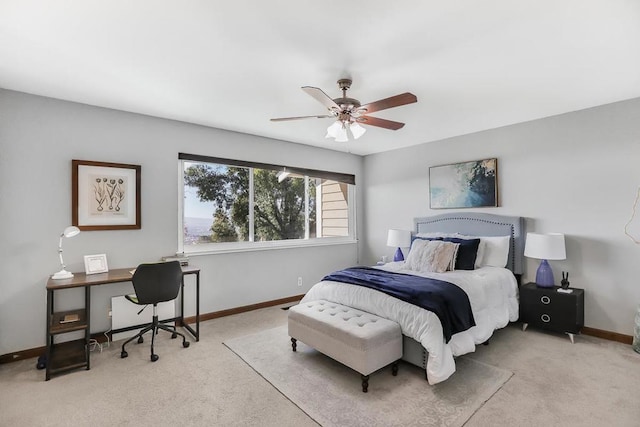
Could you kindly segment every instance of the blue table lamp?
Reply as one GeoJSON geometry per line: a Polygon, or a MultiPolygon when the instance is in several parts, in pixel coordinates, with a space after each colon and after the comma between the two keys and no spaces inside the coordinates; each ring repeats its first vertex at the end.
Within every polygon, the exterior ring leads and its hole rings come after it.
{"type": "Polygon", "coordinates": [[[524,254],[527,257],[542,260],[536,272],[536,283],[538,287],[552,288],[555,284],[552,269],[547,260],[562,260],[566,259],[565,239],[564,234],[556,233],[543,234],[533,233],[527,233],[524,254]]]}
{"type": "Polygon", "coordinates": [[[410,247],[411,243],[411,231],[406,230],[390,229],[388,231],[387,246],[393,247],[397,247],[394,257],[394,262],[404,261],[404,257],[401,248],[406,247],[410,247]]]}

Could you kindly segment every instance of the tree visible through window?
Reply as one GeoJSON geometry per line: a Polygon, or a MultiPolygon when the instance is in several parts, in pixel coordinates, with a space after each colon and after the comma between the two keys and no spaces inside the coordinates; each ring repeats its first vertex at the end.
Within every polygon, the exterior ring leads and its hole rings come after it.
{"type": "Polygon", "coordinates": [[[183,208],[184,246],[212,243],[277,241],[297,239],[308,239],[324,237],[349,236],[348,185],[331,180],[294,173],[283,174],[283,170],[236,166],[204,162],[183,161],[184,201],[183,208]]]}

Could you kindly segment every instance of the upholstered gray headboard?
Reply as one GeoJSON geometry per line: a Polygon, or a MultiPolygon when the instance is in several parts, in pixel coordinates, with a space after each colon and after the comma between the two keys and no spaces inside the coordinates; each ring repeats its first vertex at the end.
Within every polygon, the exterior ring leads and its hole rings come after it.
{"type": "Polygon", "coordinates": [[[471,212],[462,213],[456,212],[414,219],[414,229],[416,233],[440,232],[447,233],[459,233],[474,236],[500,236],[511,235],[511,243],[507,266],[513,273],[519,275],[523,274],[524,257],[525,225],[523,217],[508,216],[471,212]]]}

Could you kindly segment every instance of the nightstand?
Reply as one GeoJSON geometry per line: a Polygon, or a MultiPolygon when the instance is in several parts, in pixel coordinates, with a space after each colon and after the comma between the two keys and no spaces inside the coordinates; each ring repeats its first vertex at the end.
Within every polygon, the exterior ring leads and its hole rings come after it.
{"type": "Polygon", "coordinates": [[[574,340],[574,334],[578,334],[584,325],[584,289],[572,288],[573,293],[562,293],[557,291],[560,287],[546,288],[539,287],[534,283],[528,283],[520,287],[520,319],[523,323],[523,332],[529,324],[545,329],[568,334],[572,344],[574,340]]]}

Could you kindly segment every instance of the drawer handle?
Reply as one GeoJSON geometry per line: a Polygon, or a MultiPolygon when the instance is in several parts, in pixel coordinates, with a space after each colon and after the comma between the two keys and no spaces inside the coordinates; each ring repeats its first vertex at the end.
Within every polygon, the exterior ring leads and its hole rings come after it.
{"type": "Polygon", "coordinates": [[[550,297],[546,295],[545,295],[541,297],[541,302],[546,305],[550,303],[551,301],[550,297]]]}
{"type": "Polygon", "coordinates": [[[541,316],[541,320],[546,323],[549,323],[551,320],[550,316],[548,314],[544,314],[541,316]]]}

